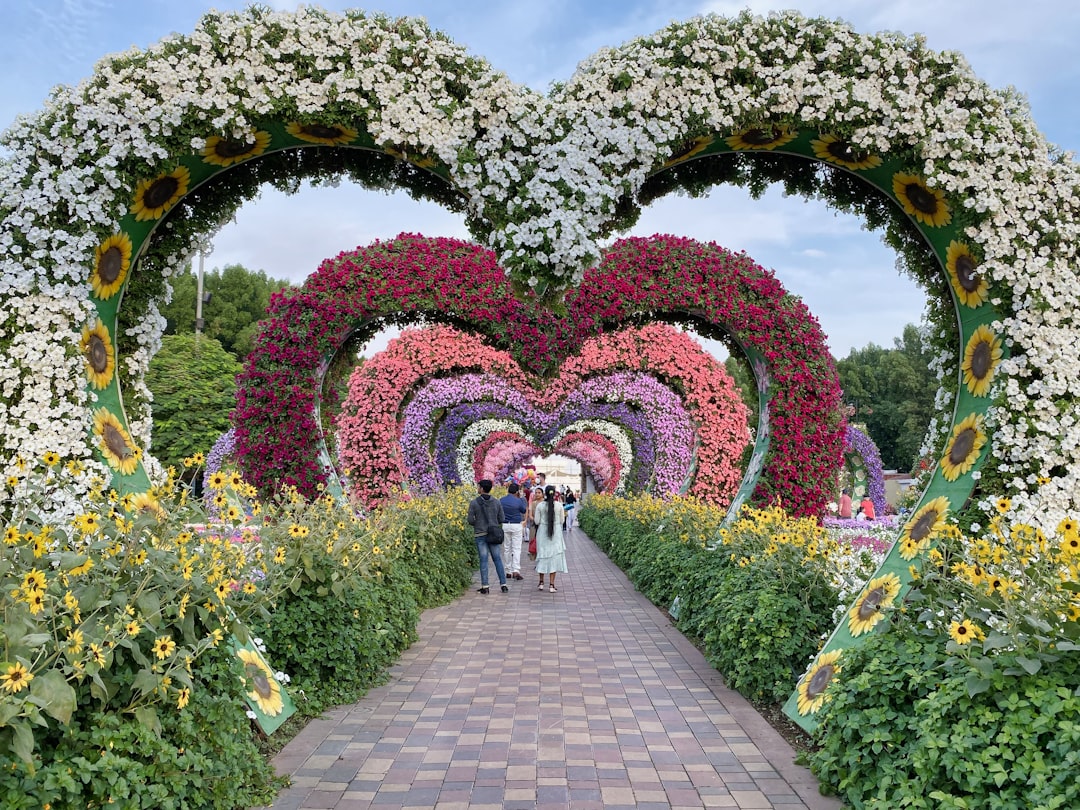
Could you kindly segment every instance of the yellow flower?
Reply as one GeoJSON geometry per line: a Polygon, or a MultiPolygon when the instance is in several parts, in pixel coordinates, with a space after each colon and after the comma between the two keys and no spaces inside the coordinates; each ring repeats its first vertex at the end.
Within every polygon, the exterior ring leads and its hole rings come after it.
{"type": "Polygon", "coordinates": [[[244,649],[239,649],[237,655],[243,663],[246,682],[249,688],[247,695],[249,699],[255,703],[263,714],[271,717],[276,716],[282,712],[284,705],[281,695],[281,688],[269,667],[258,653],[244,649]]]}
{"type": "Polygon", "coordinates": [[[944,526],[944,520],[949,508],[949,500],[943,496],[931,501],[919,509],[905,525],[901,535],[900,544],[900,556],[907,561],[914,558],[919,552],[927,547],[934,537],[944,526]]]}
{"type": "Polygon", "coordinates": [[[29,606],[30,613],[35,616],[44,610],[45,600],[45,595],[43,591],[37,590],[27,591],[25,600],[29,606]]]}
{"type": "Polygon", "coordinates": [[[725,138],[725,142],[732,150],[772,150],[789,143],[797,137],[797,133],[786,127],[771,127],[747,129],[725,138]]]}
{"type": "Polygon", "coordinates": [[[289,529],[289,533],[291,537],[295,538],[299,538],[304,536],[304,527],[294,523],[290,525],[289,529]]]}
{"type": "Polygon", "coordinates": [[[141,180],[137,185],[131,210],[137,221],[158,220],[187,193],[190,183],[190,172],[185,166],[178,166],[170,172],[148,179],[141,180]]]}
{"type": "Polygon", "coordinates": [[[988,392],[1003,354],[1001,340],[988,326],[980,325],[974,332],[966,345],[962,367],[965,383],[970,393],[979,397],[986,396],[988,392]]]}
{"type": "Polygon", "coordinates": [[[268,132],[261,130],[252,130],[244,139],[225,138],[215,135],[209,137],[200,153],[205,163],[223,167],[227,167],[263,153],[269,146],[271,137],[268,132]]]}
{"type": "Polygon", "coordinates": [[[17,527],[9,525],[5,530],[4,539],[4,543],[7,545],[12,545],[17,544],[20,538],[20,533],[17,527]]]}
{"type": "Polygon", "coordinates": [[[140,634],[141,627],[138,621],[132,620],[126,624],[125,631],[128,636],[134,637],[140,634]]]}
{"type": "Polygon", "coordinates": [[[249,581],[244,583],[242,589],[244,594],[254,594],[257,590],[256,586],[253,582],[249,581]]]}
{"type": "Polygon", "coordinates": [[[215,587],[215,594],[220,601],[224,601],[228,595],[230,590],[230,585],[227,581],[221,580],[215,587]]]}
{"type": "Polygon", "coordinates": [[[985,302],[989,295],[989,285],[986,279],[977,271],[978,263],[967,244],[954,240],[949,245],[946,255],[946,268],[952,288],[961,304],[970,308],[976,308],[985,302]]]}
{"type": "Polygon", "coordinates": [[[848,626],[852,636],[857,637],[871,630],[885,615],[884,611],[892,605],[900,590],[901,584],[899,577],[894,572],[871,580],[866,586],[849,611],[848,616],[848,626]]]}
{"type": "Polygon", "coordinates": [[[278,546],[275,551],[273,561],[277,564],[281,564],[285,562],[286,558],[286,551],[284,547],[278,546]]]}
{"type": "Polygon", "coordinates": [[[820,159],[853,171],[857,171],[875,168],[882,164],[881,158],[864,150],[858,149],[849,142],[831,134],[824,134],[810,142],[816,156],[820,159]]]}
{"type": "Polygon", "coordinates": [[[961,622],[952,621],[949,630],[949,634],[954,641],[960,645],[966,645],[974,641],[985,637],[984,633],[980,627],[968,619],[965,619],[961,622]]]}
{"type": "Polygon", "coordinates": [[[34,676],[27,669],[21,662],[17,662],[7,665],[6,669],[0,677],[0,688],[10,693],[16,693],[26,688],[34,676]]]}
{"type": "Polygon", "coordinates": [[[172,638],[167,636],[158,636],[153,645],[153,649],[156,656],[159,660],[163,660],[172,655],[175,650],[176,645],[172,638]]]}
{"type": "Polygon", "coordinates": [[[60,462],[60,455],[54,451],[47,451],[42,456],[42,461],[45,466],[50,468],[56,465],[60,462]]]}
{"type": "Polygon", "coordinates": [[[944,478],[951,482],[956,480],[960,475],[968,472],[974,465],[987,438],[983,430],[983,419],[981,415],[972,413],[955,426],[946,452],[940,461],[944,478]]]}
{"type": "Polygon", "coordinates": [[[357,130],[340,125],[304,124],[293,121],[286,126],[286,131],[295,138],[311,143],[333,146],[345,145],[355,140],[358,136],[357,130]]]}
{"type": "Polygon", "coordinates": [[[223,472],[217,471],[210,475],[207,482],[207,486],[214,490],[221,490],[226,486],[227,480],[223,472]]]}
{"type": "Polygon", "coordinates": [[[182,709],[188,705],[190,699],[191,691],[189,687],[183,687],[178,691],[177,706],[178,709],[182,709]]]}
{"type": "Polygon", "coordinates": [[[76,628],[69,633],[68,638],[67,651],[69,655],[74,656],[78,655],[82,650],[84,642],[84,635],[80,629],[76,628]]]}
{"type": "Polygon", "coordinates": [[[896,173],[893,178],[893,191],[906,213],[925,225],[935,227],[947,225],[952,219],[943,193],[936,189],[931,189],[921,177],[904,173],[896,173]]]}
{"type": "Polygon", "coordinates": [[[108,300],[118,293],[123,285],[129,270],[133,249],[130,237],[123,232],[111,236],[98,245],[95,251],[94,267],[90,279],[91,286],[95,295],[102,300],[108,300]]]}
{"type": "Polygon", "coordinates": [[[134,472],[138,464],[139,454],[129,435],[116,416],[106,408],[100,408],[94,414],[94,434],[100,441],[100,448],[108,464],[122,474],[129,475],[134,472]]]}
{"type": "Polygon", "coordinates": [[[47,579],[45,573],[38,569],[32,569],[24,574],[22,582],[23,588],[27,590],[45,590],[47,579]]]}
{"type": "Polygon", "coordinates": [[[664,168],[679,164],[692,158],[704,151],[709,146],[714,142],[714,136],[710,135],[693,139],[685,148],[673,156],[664,163],[664,168]]]}
{"type": "Polygon", "coordinates": [[[89,646],[89,652],[91,661],[99,667],[105,667],[107,663],[107,659],[106,655],[102,649],[98,644],[92,643],[89,646]]]}
{"type": "Polygon", "coordinates": [[[843,651],[838,649],[820,655],[800,681],[797,688],[797,709],[799,714],[803,716],[817,712],[827,699],[826,694],[827,687],[835,676],[841,672],[841,667],[837,664],[843,651]]]}
{"type": "Polygon", "coordinates": [[[115,351],[109,331],[99,317],[93,328],[84,327],[80,343],[80,349],[86,361],[86,371],[89,382],[92,387],[98,390],[106,388],[112,380],[115,372],[115,351]]]}

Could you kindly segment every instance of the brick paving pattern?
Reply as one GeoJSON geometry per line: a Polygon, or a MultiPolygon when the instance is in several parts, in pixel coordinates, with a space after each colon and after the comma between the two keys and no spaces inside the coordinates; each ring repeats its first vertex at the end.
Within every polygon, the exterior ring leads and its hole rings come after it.
{"type": "Polygon", "coordinates": [[[545,810],[549,808],[667,810],[698,808],[802,808],[838,810],[840,802],[819,795],[817,781],[807,769],[795,765],[792,747],[740,696],[728,688],[700,654],[579,529],[568,538],[569,573],[557,576],[558,593],[540,592],[525,555],[522,581],[510,582],[510,593],[477,594],[478,573],[472,589],[450,605],[424,612],[419,639],[391,669],[389,683],[372,690],[356,705],[340,707],[309,723],[274,759],[277,770],[292,779],[273,804],[274,810],[352,810],[386,808],[545,810]]]}

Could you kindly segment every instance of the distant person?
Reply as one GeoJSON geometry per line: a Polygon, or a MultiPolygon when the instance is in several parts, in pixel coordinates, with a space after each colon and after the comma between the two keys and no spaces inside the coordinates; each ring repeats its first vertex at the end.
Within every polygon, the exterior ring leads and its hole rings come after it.
{"type": "Polygon", "coordinates": [[[503,523],[505,538],[503,545],[503,559],[508,578],[523,580],[520,570],[520,557],[528,503],[519,494],[519,485],[515,483],[510,483],[507,489],[507,495],[500,499],[504,514],[503,523]]]}
{"type": "Polygon", "coordinates": [[[839,510],[838,514],[841,519],[852,519],[852,501],[850,491],[845,489],[842,494],[839,503],[839,510]]]}
{"type": "Polygon", "coordinates": [[[574,525],[574,518],[577,499],[573,491],[568,488],[564,496],[563,501],[564,510],[566,515],[565,524],[566,529],[572,529],[574,525]]]}
{"type": "Polygon", "coordinates": [[[871,499],[868,496],[863,498],[860,504],[860,508],[863,514],[865,515],[867,520],[873,520],[876,518],[874,505],[871,499]]]}
{"type": "Polygon", "coordinates": [[[488,544],[488,526],[501,526],[504,519],[503,509],[500,501],[492,497],[491,492],[494,483],[488,479],[483,479],[478,482],[479,496],[471,501],[468,508],[467,521],[474,528],[474,537],[478,551],[481,585],[477,592],[485,595],[489,594],[488,575],[488,556],[494,561],[502,592],[507,594],[508,588],[502,558],[501,545],[488,544]]]}
{"type": "Polygon", "coordinates": [[[529,559],[535,561],[536,557],[536,538],[537,528],[535,520],[535,510],[538,504],[542,502],[544,498],[544,493],[542,489],[538,487],[532,491],[532,495],[528,503],[526,518],[527,535],[529,539],[528,546],[529,559]]]}
{"type": "Polygon", "coordinates": [[[548,589],[550,593],[556,593],[556,573],[567,571],[565,552],[566,548],[562,528],[564,513],[562,505],[555,500],[555,487],[548,485],[544,491],[544,500],[535,507],[534,518],[537,525],[537,546],[536,569],[539,575],[539,590],[543,591],[545,587],[545,573],[548,577],[548,589]]]}

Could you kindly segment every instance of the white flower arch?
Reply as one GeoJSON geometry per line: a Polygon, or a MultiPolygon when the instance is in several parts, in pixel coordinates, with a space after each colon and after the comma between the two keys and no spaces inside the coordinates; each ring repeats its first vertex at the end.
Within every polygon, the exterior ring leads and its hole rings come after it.
{"type": "MultiPolygon", "coordinates": [[[[437,178],[426,186],[416,173],[382,176],[386,185],[411,184],[465,210],[475,236],[492,244],[517,284],[548,294],[575,282],[598,254],[596,240],[632,222],[641,199],[666,176],[685,191],[701,190],[692,170],[711,154],[794,154],[825,168],[812,177],[781,167],[798,191],[823,195],[888,228],[911,264],[929,266],[952,283],[942,322],[947,327],[938,433],[927,442],[938,462],[923,499],[953,513],[1007,493],[1017,514],[1043,526],[1080,507],[1080,428],[1074,416],[1080,385],[1079,172],[1039,134],[1024,103],[979,81],[959,55],[930,52],[920,38],[859,35],[843,24],[789,14],[695,18],[595,55],[546,97],[522,88],[418,21],[307,9],[292,14],[254,8],[238,14],[208,14],[192,34],[105,59],[79,87],[57,89],[39,114],[18,120],[2,137],[8,155],[0,166],[0,417],[4,424],[0,462],[11,471],[17,457],[51,451],[82,459],[126,490],[150,483],[140,458],[150,439],[149,396],[142,379],[164,327],[156,305],[169,295],[167,282],[202,240],[265,180],[348,172],[349,161],[308,159],[309,146],[347,146],[391,155],[437,178]],[[879,190],[853,193],[848,176],[858,176],[879,190]],[[294,164],[274,157],[299,150],[294,164]],[[207,183],[225,172],[229,183],[207,183]]],[[[738,168],[723,177],[758,187],[767,174],[738,168]]]]}

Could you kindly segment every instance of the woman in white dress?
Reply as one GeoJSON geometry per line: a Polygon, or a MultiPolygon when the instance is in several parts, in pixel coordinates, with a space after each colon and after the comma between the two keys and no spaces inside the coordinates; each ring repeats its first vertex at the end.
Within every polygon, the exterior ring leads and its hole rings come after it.
{"type": "Polygon", "coordinates": [[[543,591],[545,587],[545,574],[548,574],[548,590],[552,593],[557,592],[555,581],[557,572],[567,572],[566,549],[562,527],[564,518],[564,510],[562,504],[555,501],[555,487],[549,484],[544,491],[544,500],[535,506],[534,518],[537,528],[537,546],[536,569],[539,575],[539,590],[543,591]]]}

